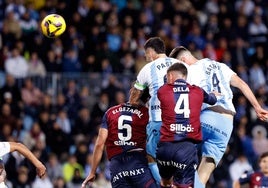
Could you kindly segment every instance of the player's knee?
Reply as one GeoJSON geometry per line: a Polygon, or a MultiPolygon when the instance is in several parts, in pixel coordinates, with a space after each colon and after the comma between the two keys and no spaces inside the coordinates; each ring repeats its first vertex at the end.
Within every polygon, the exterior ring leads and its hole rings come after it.
{"type": "Polygon", "coordinates": [[[156,162],[154,158],[150,155],[147,155],[148,164],[149,163],[155,163],[156,162]]]}

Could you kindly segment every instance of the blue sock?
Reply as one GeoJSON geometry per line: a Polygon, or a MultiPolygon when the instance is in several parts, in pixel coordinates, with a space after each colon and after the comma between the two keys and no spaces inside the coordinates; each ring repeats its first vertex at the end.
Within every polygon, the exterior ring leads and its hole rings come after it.
{"type": "Polygon", "coordinates": [[[149,163],[149,165],[148,165],[150,169],[153,176],[157,183],[158,184],[160,185],[161,179],[159,172],[159,170],[157,166],[157,163],[149,163]]]}
{"type": "Polygon", "coordinates": [[[200,181],[199,176],[196,170],[195,175],[194,184],[194,188],[205,188],[205,185],[200,181]]]}

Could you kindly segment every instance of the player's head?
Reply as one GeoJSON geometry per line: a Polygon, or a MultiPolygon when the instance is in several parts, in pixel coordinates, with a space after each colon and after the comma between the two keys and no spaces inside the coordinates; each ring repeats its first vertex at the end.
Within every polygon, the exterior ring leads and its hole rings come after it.
{"type": "Polygon", "coordinates": [[[166,49],[165,50],[165,45],[163,40],[159,37],[151,37],[153,38],[149,38],[145,43],[144,46],[146,61],[150,61],[154,60],[158,58],[158,54],[164,54],[166,49]]]}
{"type": "Polygon", "coordinates": [[[169,57],[175,58],[185,63],[191,65],[189,64],[193,64],[196,60],[189,50],[186,48],[182,46],[178,46],[174,48],[169,55],[169,57]]]}
{"type": "Polygon", "coordinates": [[[259,158],[259,163],[260,171],[266,175],[268,175],[268,152],[265,152],[261,154],[259,158]]]}
{"type": "Polygon", "coordinates": [[[181,63],[175,63],[169,67],[167,71],[167,83],[172,83],[178,79],[184,79],[184,81],[187,77],[187,73],[188,75],[187,69],[185,65],[181,63]]]}

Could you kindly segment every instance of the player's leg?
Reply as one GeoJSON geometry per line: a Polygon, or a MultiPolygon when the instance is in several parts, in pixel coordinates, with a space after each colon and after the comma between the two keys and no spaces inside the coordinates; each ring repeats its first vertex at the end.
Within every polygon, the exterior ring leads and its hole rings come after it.
{"type": "MultiPolygon", "coordinates": [[[[206,182],[208,182],[208,181],[210,177],[210,176],[216,167],[215,163],[213,159],[208,157],[202,157],[201,161],[199,165],[198,172],[199,179],[202,187],[205,187],[206,182]]],[[[197,181],[199,180],[195,180],[197,181]]],[[[197,183],[199,182],[195,182],[197,183]]]]}
{"type": "MultiPolygon", "coordinates": [[[[179,188],[193,188],[194,186],[195,174],[198,162],[198,158],[197,151],[196,147],[194,143],[187,141],[183,141],[185,142],[180,142],[175,145],[173,145],[172,149],[176,151],[172,158],[173,164],[176,170],[173,176],[173,185],[179,188]]],[[[200,187],[195,187],[198,188],[200,187]]]]}
{"type": "MultiPolygon", "coordinates": [[[[200,182],[205,185],[208,181],[210,176],[215,168],[216,168],[224,153],[226,149],[232,132],[233,126],[233,121],[232,117],[228,117],[222,114],[208,110],[201,112],[201,122],[203,138],[202,151],[202,159],[198,168],[198,173],[200,182]]],[[[195,187],[199,187],[196,185],[198,181],[195,182],[195,187]]]]}
{"type": "Polygon", "coordinates": [[[134,151],[132,152],[128,152],[124,155],[126,155],[125,162],[127,167],[123,173],[124,175],[124,172],[127,176],[126,178],[128,179],[129,185],[133,187],[152,188],[158,188],[159,186],[156,182],[149,168],[148,167],[148,162],[147,160],[144,152],[134,151]]]}
{"type": "Polygon", "coordinates": [[[160,137],[160,129],[162,122],[149,122],[149,123],[147,126],[147,136],[146,151],[148,155],[147,157],[148,159],[149,167],[154,177],[158,184],[160,184],[161,178],[159,174],[159,172],[156,161],[156,153],[157,145],[159,141],[160,137]]]}

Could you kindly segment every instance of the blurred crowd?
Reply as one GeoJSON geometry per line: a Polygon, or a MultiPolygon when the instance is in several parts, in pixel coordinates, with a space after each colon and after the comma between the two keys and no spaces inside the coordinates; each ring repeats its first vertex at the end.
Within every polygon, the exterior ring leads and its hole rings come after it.
{"type": "MultiPolygon", "coordinates": [[[[225,63],[233,69],[242,79],[248,83],[262,106],[268,110],[267,88],[268,74],[268,2],[264,0],[172,0],[168,1],[158,0],[57,0],[0,0],[0,118],[0,140],[21,141],[30,149],[47,165],[48,173],[44,180],[36,179],[33,166],[20,156],[15,153],[5,157],[9,185],[15,187],[66,187],[71,188],[80,187],[82,179],[87,175],[91,168],[93,147],[103,113],[112,105],[118,104],[127,100],[128,94],[124,80],[124,75],[135,75],[146,63],[144,57],[143,44],[150,36],[159,36],[165,41],[167,55],[176,46],[183,45],[190,49],[199,58],[207,57],[225,63]],[[46,78],[52,74],[63,75],[74,73],[84,75],[98,73],[102,78],[102,83],[97,91],[92,91],[89,85],[80,82],[79,77],[69,80],[55,96],[48,92],[42,90],[40,85],[33,78],[46,78]],[[61,15],[66,19],[67,28],[64,34],[58,38],[52,39],[44,37],[40,31],[40,23],[43,18],[50,13],[56,13],[61,15]]],[[[245,97],[238,91],[234,90],[234,102],[237,112],[235,116],[234,129],[226,154],[216,170],[210,180],[210,187],[229,188],[232,181],[237,179],[243,172],[258,168],[256,164],[259,155],[268,150],[267,123],[259,121],[245,97]]],[[[96,182],[92,187],[109,187],[110,176],[108,169],[109,162],[104,154],[96,182]]]]}

